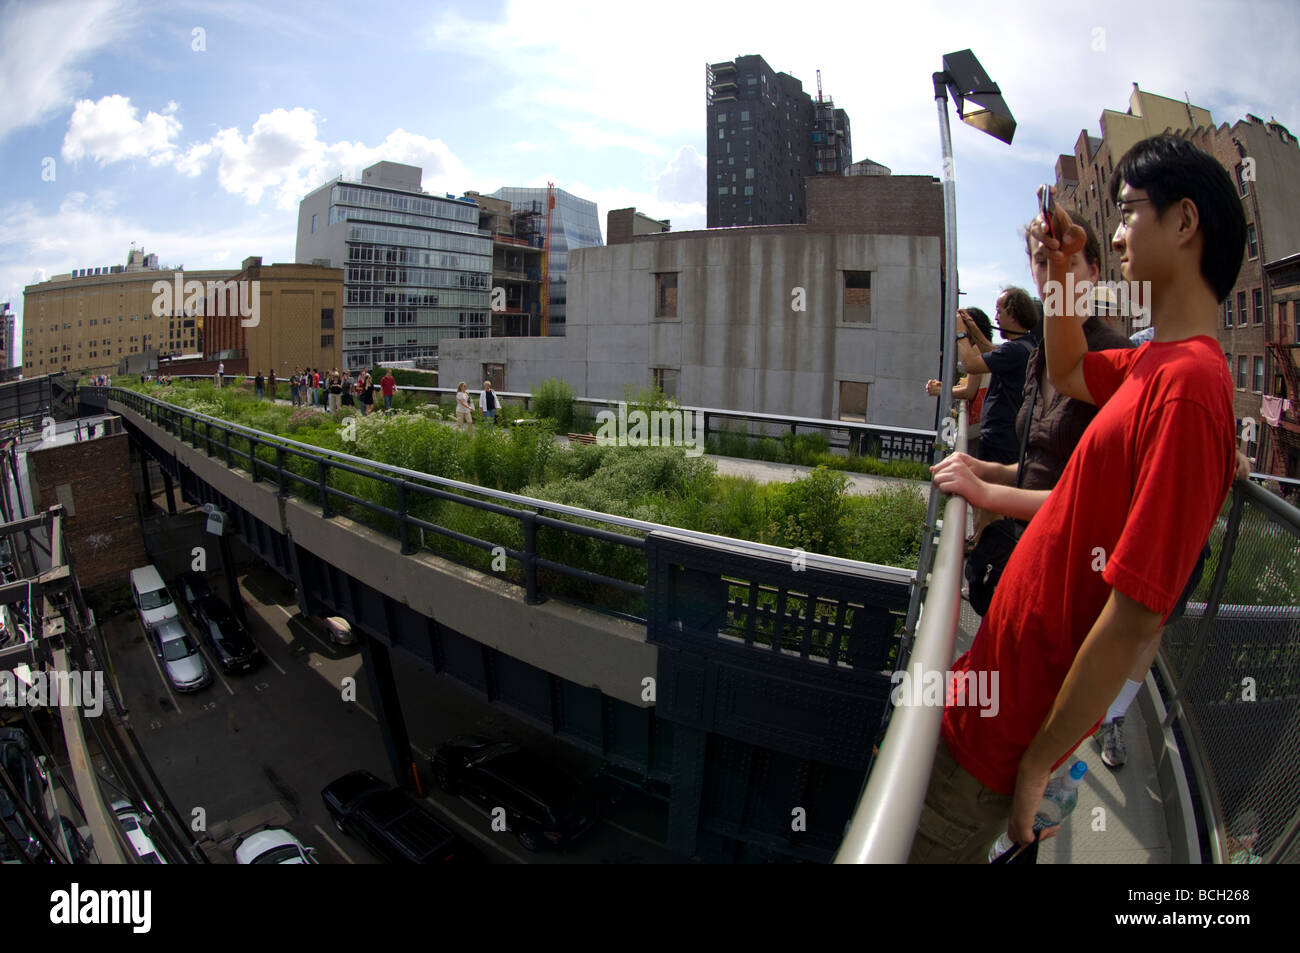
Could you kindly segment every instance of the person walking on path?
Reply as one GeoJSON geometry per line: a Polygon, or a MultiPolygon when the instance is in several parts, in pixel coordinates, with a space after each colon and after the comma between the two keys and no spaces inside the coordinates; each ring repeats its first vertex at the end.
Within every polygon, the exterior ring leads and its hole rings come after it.
{"type": "Polygon", "coordinates": [[[384,377],[381,380],[380,385],[384,400],[385,413],[391,413],[393,398],[396,389],[395,382],[391,369],[385,369],[384,377]]]}
{"type": "Polygon", "coordinates": [[[333,413],[337,412],[341,407],[342,384],[339,370],[336,367],[329,376],[329,411],[333,413]]]}
{"type": "Polygon", "coordinates": [[[490,381],[484,381],[484,390],[481,395],[480,406],[486,423],[494,424],[498,406],[497,398],[490,381]]]}
{"type": "Polygon", "coordinates": [[[255,394],[258,399],[264,398],[265,392],[265,380],[260,369],[259,369],[255,378],[255,394]]]}
{"type": "Polygon", "coordinates": [[[343,406],[355,406],[354,393],[354,385],[351,379],[350,372],[344,372],[341,384],[341,401],[343,406]]]}
{"type": "Polygon", "coordinates": [[[456,392],[456,427],[459,432],[466,425],[469,433],[472,437],[473,431],[472,402],[468,392],[466,382],[461,381],[456,392]]]}
{"type": "Polygon", "coordinates": [[[272,402],[276,401],[277,393],[277,382],[274,370],[271,370],[267,379],[267,388],[272,402]]]}

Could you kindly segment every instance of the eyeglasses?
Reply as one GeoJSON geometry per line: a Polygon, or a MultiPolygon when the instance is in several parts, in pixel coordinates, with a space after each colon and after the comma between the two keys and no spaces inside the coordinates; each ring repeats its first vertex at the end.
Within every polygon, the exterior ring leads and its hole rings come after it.
{"type": "Polygon", "coordinates": [[[1121,216],[1121,221],[1126,227],[1128,223],[1128,216],[1129,206],[1145,202],[1151,202],[1151,198],[1137,198],[1139,199],[1117,200],[1115,204],[1121,216]]]}

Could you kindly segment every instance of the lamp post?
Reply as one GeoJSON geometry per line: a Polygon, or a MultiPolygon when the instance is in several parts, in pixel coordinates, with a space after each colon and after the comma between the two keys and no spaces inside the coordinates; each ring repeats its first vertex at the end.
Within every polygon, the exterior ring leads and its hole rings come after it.
{"type": "MultiPolygon", "coordinates": [[[[888,734],[873,760],[856,808],[836,857],[836,863],[905,862],[918,826],[932,766],[929,756],[938,740],[943,709],[901,705],[891,712],[888,734]]],[[[951,92],[963,121],[1009,144],[1016,125],[999,92],[969,49],[943,56],[943,70],[932,75],[939,120],[942,153],[945,225],[940,414],[945,421],[950,406],[955,366],[953,353],[958,292],[955,207],[955,180],[946,96],[951,92]],[[967,113],[968,102],[984,108],[967,113]]],[[[951,633],[959,607],[960,547],[965,528],[944,527],[949,544],[943,564],[934,568],[940,583],[922,632],[912,645],[920,613],[921,598],[933,561],[940,494],[932,485],[916,581],[912,589],[899,658],[926,671],[945,671],[951,662],[953,647],[951,633]]],[[[964,523],[965,504],[955,499],[947,512],[951,520],[959,512],[964,523]]],[[[943,425],[935,451],[935,462],[946,440],[943,425]]]]}
{"type": "MultiPolygon", "coordinates": [[[[941,393],[939,399],[939,425],[940,443],[936,444],[933,462],[938,463],[945,441],[942,421],[947,419],[955,376],[955,324],[958,301],[955,173],[948,110],[948,92],[956,102],[960,119],[1009,145],[1013,139],[1016,123],[1002,97],[999,87],[989,77],[971,50],[967,49],[943,56],[942,70],[931,75],[938,114],[942,162],[945,234],[944,255],[944,295],[941,328],[941,393]],[[983,107],[968,112],[969,104],[983,107]]],[[[929,498],[926,524],[919,564],[918,584],[913,588],[904,630],[905,639],[910,639],[915,629],[925,582],[924,574],[931,564],[935,529],[939,512],[940,494],[933,488],[929,498]]]]}

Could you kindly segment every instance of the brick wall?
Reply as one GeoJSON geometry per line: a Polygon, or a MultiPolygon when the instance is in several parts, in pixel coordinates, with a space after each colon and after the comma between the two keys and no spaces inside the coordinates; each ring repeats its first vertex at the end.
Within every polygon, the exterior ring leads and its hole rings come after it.
{"type": "Polygon", "coordinates": [[[890,235],[936,236],[942,240],[944,229],[942,186],[938,180],[929,176],[892,176],[852,176],[814,177],[807,180],[808,209],[807,224],[810,230],[890,235]]]}
{"type": "Polygon", "coordinates": [[[606,245],[622,244],[630,242],[633,236],[633,219],[635,215],[635,208],[626,208],[607,212],[606,245]]]}
{"type": "Polygon", "coordinates": [[[127,583],[130,570],[148,563],[139,521],[127,437],[125,433],[34,450],[27,453],[27,467],[37,510],[44,510],[60,502],[70,503],[72,512],[64,521],[64,542],[80,586],[85,590],[105,583],[127,583]]]}

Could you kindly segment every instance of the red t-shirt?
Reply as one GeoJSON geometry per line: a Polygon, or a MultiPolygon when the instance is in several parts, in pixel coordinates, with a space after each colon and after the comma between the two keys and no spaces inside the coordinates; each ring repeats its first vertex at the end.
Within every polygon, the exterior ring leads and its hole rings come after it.
{"type": "Polygon", "coordinates": [[[987,385],[979,389],[970,404],[968,418],[968,424],[974,424],[979,422],[983,404],[988,392],[987,385]]]}
{"type": "MultiPolygon", "coordinates": [[[[1232,386],[1219,344],[1205,335],[1178,342],[1148,343],[1136,349],[1088,352],[1083,367],[1086,384],[1099,409],[1055,487],[1017,544],[970,650],[953,665],[954,672],[984,673],[985,683],[997,687],[997,714],[982,718],[977,693],[966,688],[966,704],[958,707],[950,689],[942,727],[943,739],[959,763],[987,788],[1012,796],[1021,759],[1051,707],[1079,649],[1114,589],[1166,617],[1175,607],[1230,488],[1235,468],[1235,426],[1232,408],[1232,386]]],[[[968,675],[963,687],[976,684],[968,675]]]]}
{"type": "Polygon", "coordinates": [[[384,396],[393,396],[395,389],[395,378],[386,375],[385,377],[381,379],[381,391],[384,396]]]}

